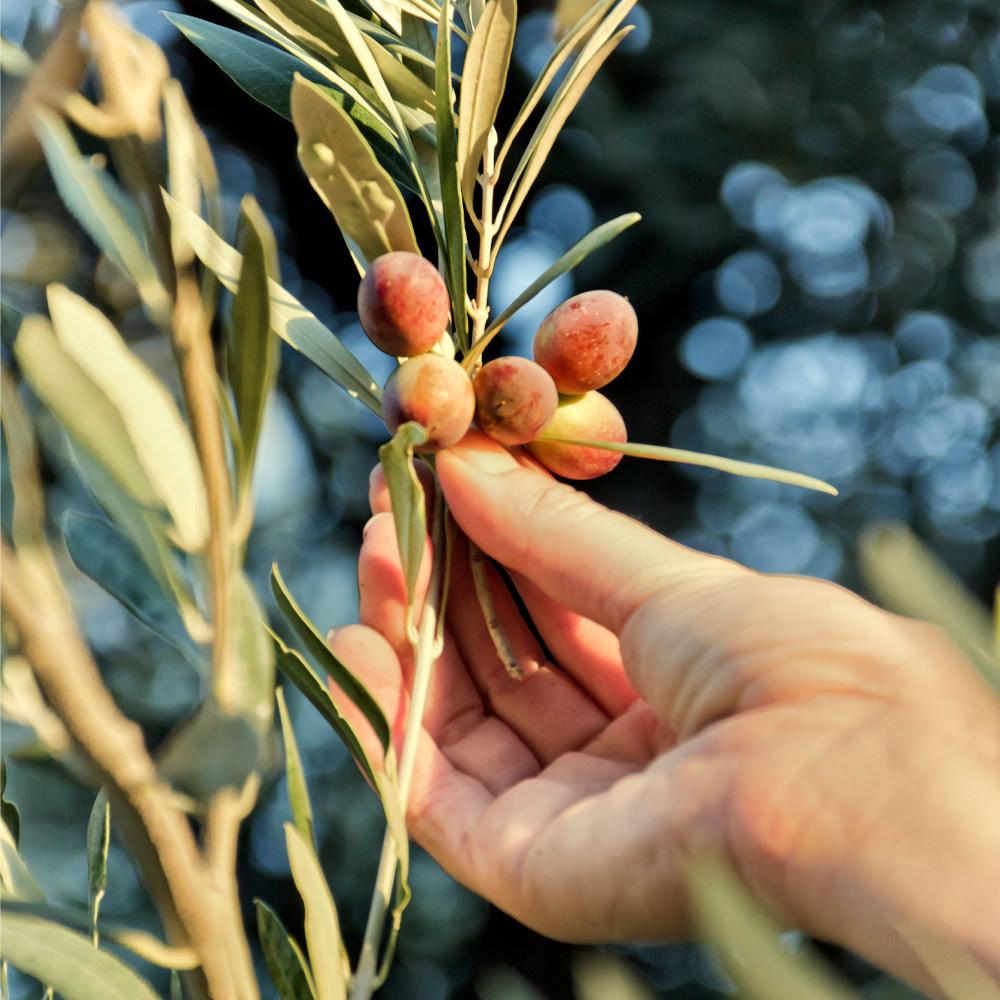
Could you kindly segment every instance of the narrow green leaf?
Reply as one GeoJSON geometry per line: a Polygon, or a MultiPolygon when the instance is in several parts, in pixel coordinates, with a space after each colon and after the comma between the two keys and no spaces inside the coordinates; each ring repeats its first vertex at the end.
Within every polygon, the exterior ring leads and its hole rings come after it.
{"type": "Polygon", "coordinates": [[[575,244],[513,300],[488,327],[485,334],[469,353],[466,360],[478,358],[507,322],[514,315],[553,281],[574,268],[592,253],[621,234],[626,229],[640,221],[641,217],[638,213],[628,213],[599,226],[575,244]]]}
{"type": "Polygon", "coordinates": [[[0,759],[0,820],[7,826],[16,849],[18,845],[20,832],[20,815],[18,809],[12,802],[5,798],[6,785],[7,779],[6,763],[0,759]]]}
{"type": "Polygon", "coordinates": [[[228,787],[239,789],[256,768],[261,748],[261,740],[251,721],[244,716],[223,712],[211,702],[205,702],[192,717],[171,735],[157,762],[159,774],[180,791],[199,801],[207,801],[220,789],[228,787]]]}
{"type": "Polygon", "coordinates": [[[57,190],[69,210],[92,239],[135,283],[138,291],[151,316],[158,321],[165,321],[170,312],[170,299],[160,280],[154,263],[144,245],[143,235],[131,226],[109,193],[114,183],[106,173],[86,160],[80,153],[66,124],[52,111],[38,109],[36,130],[57,190]]]}
{"type": "Polygon", "coordinates": [[[315,853],[293,824],[285,823],[286,843],[293,879],[303,901],[305,912],[305,933],[309,960],[316,989],[317,1000],[346,1000],[350,971],[341,935],[339,921],[334,901],[315,853]]]}
{"type": "Polygon", "coordinates": [[[277,247],[273,231],[255,199],[247,195],[241,203],[239,249],[242,255],[239,283],[234,300],[227,347],[227,378],[231,386],[240,432],[241,445],[239,479],[241,491],[249,486],[256,450],[267,402],[276,380],[278,367],[278,341],[271,336],[269,281],[279,282],[277,247]]]}
{"type": "Polygon", "coordinates": [[[180,613],[149,570],[132,542],[105,519],[68,510],[63,516],[61,526],[67,549],[75,565],[119,602],[136,618],[159,637],[177,649],[192,666],[199,670],[204,666],[204,658],[187,633],[180,613]]]}
{"type": "Polygon", "coordinates": [[[402,12],[395,0],[366,0],[366,4],[379,19],[393,30],[397,36],[402,34],[402,12]]]}
{"type": "Polygon", "coordinates": [[[452,16],[452,0],[443,0],[436,44],[437,154],[447,256],[447,275],[452,308],[453,328],[458,347],[463,351],[468,349],[468,318],[466,308],[467,283],[465,218],[457,168],[457,142],[452,101],[450,27],[452,16]]]}
{"type": "Polygon", "coordinates": [[[110,842],[110,803],[103,787],[96,797],[89,817],[86,836],[88,883],[88,902],[89,928],[92,941],[97,944],[99,908],[107,887],[107,867],[110,842]]]}
{"type": "MultiPolygon", "coordinates": [[[[122,946],[149,963],[162,968],[188,970],[198,967],[199,960],[192,948],[169,946],[148,932],[125,926],[104,918],[101,924],[101,938],[122,946]]],[[[90,917],[86,910],[61,904],[57,906],[38,901],[31,902],[12,898],[4,894],[1,901],[4,913],[16,913],[39,918],[85,934],[90,926],[90,917]]]]}
{"type": "Polygon", "coordinates": [[[44,894],[19,855],[16,841],[6,822],[0,823],[0,885],[5,893],[16,898],[31,901],[44,900],[44,894]]]}
{"type": "Polygon", "coordinates": [[[289,648],[274,632],[269,630],[276,650],[278,669],[313,705],[339,736],[373,788],[376,787],[375,771],[363,747],[353,728],[336,706],[327,687],[306,660],[296,651],[289,648]]]}
{"type": "Polygon", "coordinates": [[[230,655],[233,659],[232,674],[236,681],[235,699],[232,707],[242,713],[253,726],[260,740],[267,740],[273,721],[273,702],[275,686],[275,659],[273,647],[266,629],[266,616],[253,587],[245,573],[237,572],[232,575],[230,586],[230,655]]]}
{"type": "Polygon", "coordinates": [[[543,434],[539,438],[568,444],[613,451],[629,456],[652,460],[694,465],[744,477],[762,479],[813,490],[835,496],[839,494],[835,487],[814,477],[773,467],[746,462],[708,454],[661,446],[578,439],[543,434]]]}
{"type": "MultiPolygon", "coordinates": [[[[148,481],[172,518],[177,544],[189,551],[197,551],[205,544],[208,534],[208,511],[203,475],[193,440],[172,396],[154,373],[135,355],[105,315],[87,301],[62,285],[49,285],[47,295],[54,333],[63,352],[104,396],[118,414],[148,481]]],[[[70,422],[62,421],[72,437],[81,417],[79,403],[45,400],[51,409],[72,407],[70,422]]]]}
{"type": "Polygon", "coordinates": [[[420,252],[404,200],[393,180],[378,162],[373,151],[349,116],[317,86],[297,76],[293,85],[291,102],[293,119],[298,136],[298,157],[314,188],[335,218],[339,226],[361,250],[367,264],[379,256],[394,250],[420,252]]]}
{"type": "Polygon", "coordinates": [[[879,603],[893,612],[933,623],[944,629],[978,667],[983,675],[996,691],[1000,692],[1000,666],[991,654],[993,645],[993,631],[988,611],[962,583],[904,523],[877,524],[866,530],[859,542],[859,567],[879,603]]]}
{"type": "Polygon", "coordinates": [[[282,1000],[315,1000],[315,992],[306,960],[299,946],[287,931],[274,911],[260,899],[255,899],[258,935],[270,976],[282,1000]]]}
{"type": "MultiPolygon", "coordinates": [[[[286,290],[273,281],[270,286],[272,324],[276,333],[305,356],[351,395],[367,405],[378,416],[381,412],[381,391],[374,379],[364,367],[319,320],[286,290]]],[[[174,226],[180,229],[202,263],[216,274],[223,285],[232,292],[238,287],[238,276],[241,266],[241,255],[217,235],[206,222],[163,193],[174,226]]]]}
{"type": "Polygon", "coordinates": [[[22,913],[7,912],[4,916],[2,936],[0,940],[0,956],[21,972],[49,985],[65,1000],[160,1000],[149,984],[118,959],[93,947],[86,937],[50,921],[22,913]]]}
{"type": "Polygon", "coordinates": [[[366,718],[374,730],[383,748],[388,749],[390,736],[389,725],[380,707],[367,688],[333,652],[313,623],[306,617],[286,586],[276,564],[272,567],[271,580],[271,589],[282,616],[304,646],[309,657],[327,674],[334,680],[366,718]]]}
{"type": "Polygon", "coordinates": [[[397,184],[413,189],[415,185],[408,164],[399,154],[393,134],[379,119],[368,113],[363,106],[342,92],[331,88],[329,79],[306,61],[273,45],[229,28],[184,14],[166,13],[167,18],[183,32],[185,36],[250,96],[287,120],[292,121],[290,99],[293,80],[296,71],[308,80],[324,87],[330,99],[340,104],[351,117],[382,164],[397,184]]]}
{"type": "Polygon", "coordinates": [[[172,970],[170,977],[169,996],[171,1000],[184,1000],[182,983],[180,975],[176,970],[172,970]]]}
{"type": "Polygon", "coordinates": [[[628,27],[612,34],[634,5],[635,0],[622,0],[593,33],[553,98],[532,135],[511,180],[500,207],[501,227],[494,246],[499,249],[518,214],[563,127],[603,64],[632,28],[628,27]]]}
{"type": "Polygon", "coordinates": [[[290,808],[295,826],[310,844],[314,844],[313,817],[308,787],[291,720],[286,704],[283,691],[279,686],[276,694],[281,726],[285,757],[286,781],[290,808]]]}
{"type": "Polygon", "coordinates": [[[691,862],[687,871],[688,883],[696,917],[705,938],[712,946],[741,994],[751,1000],[772,1000],[776,997],[807,997],[811,1000],[852,1000],[858,994],[835,978],[814,959],[804,953],[793,955],[784,948],[778,937],[782,929],[770,918],[723,862],[703,854],[691,862]]]}
{"type": "Polygon", "coordinates": [[[516,0],[490,0],[476,26],[466,54],[462,76],[457,145],[457,161],[463,195],[469,211],[473,212],[473,197],[475,181],[491,130],[494,125],[506,83],[516,27],[517,11],[516,0]]]}
{"type": "Polygon", "coordinates": [[[427,440],[426,431],[420,425],[409,422],[402,425],[391,440],[379,448],[379,456],[391,498],[401,560],[406,580],[409,599],[412,604],[426,541],[426,515],[424,494],[413,464],[413,448],[427,440]]]}

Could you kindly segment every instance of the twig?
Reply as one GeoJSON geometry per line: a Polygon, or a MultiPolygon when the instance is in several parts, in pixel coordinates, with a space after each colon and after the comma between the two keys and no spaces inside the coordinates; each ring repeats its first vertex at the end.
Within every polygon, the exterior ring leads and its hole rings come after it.
{"type": "Polygon", "coordinates": [[[489,633],[499,658],[510,676],[516,680],[523,680],[525,675],[520,660],[511,647],[498,616],[487,574],[488,563],[484,554],[472,540],[468,539],[469,562],[477,598],[489,633]]]}

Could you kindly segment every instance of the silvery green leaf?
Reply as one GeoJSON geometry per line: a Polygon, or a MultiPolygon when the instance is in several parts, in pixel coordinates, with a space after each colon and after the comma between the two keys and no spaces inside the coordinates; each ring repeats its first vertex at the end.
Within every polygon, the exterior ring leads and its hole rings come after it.
{"type": "Polygon", "coordinates": [[[570,438],[542,433],[539,438],[568,444],[617,452],[629,456],[652,460],[693,465],[749,478],[756,478],[813,490],[835,496],[838,492],[835,487],[812,476],[768,466],[703,453],[668,447],[627,442],[623,443],[570,438]]]}
{"type": "Polygon", "coordinates": [[[269,973],[281,1000],[315,1000],[315,992],[306,960],[299,946],[287,931],[274,911],[258,898],[254,902],[257,914],[258,935],[269,973]]]}
{"type": "Polygon", "coordinates": [[[239,479],[241,490],[248,489],[267,402],[276,381],[278,366],[278,341],[272,337],[269,281],[279,281],[277,246],[273,231],[256,201],[247,195],[241,203],[239,248],[242,255],[239,283],[234,300],[227,344],[227,380],[231,386],[241,440],[239,479]]]}
{"type": "Polygon", "coordinates": [[[18,899],[33,901],[44,900],[44,894],[20,856],[15,839],[5,820],[0,822],[0,886],[6,894],[18,899]]]}
{"type": "Polygon", "coordinates": [[[451,87],[451,37],[450,26],[452,15],[452,0],[443,0],[438,28],[436,50],[437,146],[438,168],[444,223],[444,234],[447,251],[447,275],[452,308],[453,328],[458,347],[464,351],[469,347],[468,319],[466,306],[467,286],[465,218],[457,167],[457,145],[451,87]]]}
{"type": "Polygon", "coordinates": [[[274,633],[269,632],[276,649],[278,669],[313,705],[338,735],[373,788],[376,787],[375,771],[363,745],[351,725],[342,714],[333,699],[328,688],[302,655],[291,649],[274,633]]]}
{"type": "Polygon", "coordinates": [[[285,584],[276,565],[273,565],[271,576],[271,589],[282,616],[304,647],[308,655],[343,691],[369,722],[384,749],[389,747],[389,725],[382,710],[368,689],[333,652],[313,623],[306,617],[285,584]]]}
{"type": "MultiPolygon", "coordinates": [[[[271,316],[274,331],[294,348],[299,351],[350,394],[364,403],[378,416],[381,412],[381,390],[369,372],[341,343],[334,334],[285,289],[272,281],[269,285],[271,298],[271,316]]],[[[233,292],[237,286],[242,257],[238,252],[218,236],[206,222],[164,193],[165,202],[174,227],[180,230],[202,263],[215,273],[224,286],[233,292]]]]}
{"type": "Polygon", "coordinates": [[[117,600],[144,625],[179,651],[192,666],[200,670],[203,665],[203,655],[189,637],[178,609],[166,595],[161,585],[151,573],[133,543],[110,523],[100,518],[68,510],[62,518],[62,532],[69,553],[75,565],[117,600]]]}
{"type": "Polygon", "coordinates": [[[21,912],[5,912],[0,942],[0,957],[21,972],[49,985],[65,1000],[160,1000],[149,984],[126,965],[106,952],[96,949],[85,936],[46,919],[21,912]]]}
{"type": "Polygon", "coordinates": [[[459,108],[457,148],[457,164],[463,196],[471,213],[474,184],[491,130],[494,126],[507,79],[516,27],[517,13],[517,0],[489,0],[476,25],[464,62],[459,108]]]}
{"type": "Polygon", "coordinates": [[[265,739],[272,725],[275,682],[275,658],[273,646],[267,631],[265,615],[253,587],[244,572],[234,572],[230,582],[230,655],[233,659],[231,674],[236,683],[232,705],[250,721],[261,740],[265,739]]]}
{"type": "Polygon", "coordinates": [[[312,846],[307,842],[293,824],[286,823],[284,827],[289,860],[294,882],[303,901],[305,912],[305,932],[309,961],[318,1000],[346,1000],[350,970],[341,934],[336,907],[328,885],[312,846]]]}
{"type": "Polygon", "coordinates": [[[6,763],[0,759],[0,822],[6,824],[16,849],[18,844],[20,832],[20,815],[18,809],[12,802],[5,798],[7,776],[6,763]]]}
{"type": "Polygon", "coordinates": [[[319,88],[300,77],[296,77],[292,91],[292,114],[298,137],[299,159],[314,188],[334,216],[339,226],[361,251],[367,265],[379,256],[394,250],[420,253],[407,208],[399,190],[349,116],[319,88]]]}
{"type": "MultiPolygon", "coordinates": [[[[153,372],[133,353],[113,325],[98,309],[62,285],[49,285],[48,302],[56,339],[66,359],[105,397],[107,404],[114,408],[157,500],[169,513],[178,545],[189,551],[199,551],[208,537],[208,511],[203,475],[193,440],[172,396],[153,372]]],[[[72,437],[82,418],[81,406],[71,400],[55,399],[51,391],[46,401],[72,437]]],[[[104,459],[113,458],[106,443],[102,449],[104,459]]]]}
{"type": "Polygon", "coordinates": [[[143,236],[121,211],[120,201],[125,199],[123,192],[116,198],[109,196],[116,186],[108,174],[93,165],[81,155],[66,124],[52,111],[38,109],[36,130],[55,184],[64,203],[90,237],[135,283],[140,296],[154,320],[165,320],[170,310],[170,300],[144,243],[143,236]]]}
{"type": "Polygon", "coordinates": [[[285,766],[289,803],[295,826],[309,843],[314,843],[312,807],[304,771],[289,712],[286,705],[283,691],[280,687],[276,693],[280,718],[285,757],[285,766]]]}
{"type": "Polygon", "coordinates": [[[390,441],[380,447],[379,456],[390,495],[400,554],[410,602],[414,599],[415,590],[427,535],[425,497],[413,464],[413,448],[427,440],[426,430],[416,423],[409,422],[402,425],[390,441]]]}
{"type": "Polygon", "coordinates": [[[92,939],[96,941],[100,905],[107,888],[107,870],[110,841],[110,806],[106,792],[102,789],[96,797],[89,817],[86,836],[88,883],[88,902],[89,928],[92,939]]]}

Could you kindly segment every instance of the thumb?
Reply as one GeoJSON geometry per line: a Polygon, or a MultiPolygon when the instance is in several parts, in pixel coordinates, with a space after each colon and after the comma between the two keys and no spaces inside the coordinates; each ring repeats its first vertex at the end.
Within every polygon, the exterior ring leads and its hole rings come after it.
{"type": "Polygon", "coordinates": [[[604,507],[573,488],[555,481],[534,466],[520,463],[509,451],[478,432],[471,432],[460,444],[437,455],[436,466],[445,497],[459,526],[486,554],[525,577],[558,603],[620,634],[630,617],[652,597],[689,584],[703,593],[707,575],[745,572],[730,561],[700,554],[672,542],[636,521],[604,507]]]}

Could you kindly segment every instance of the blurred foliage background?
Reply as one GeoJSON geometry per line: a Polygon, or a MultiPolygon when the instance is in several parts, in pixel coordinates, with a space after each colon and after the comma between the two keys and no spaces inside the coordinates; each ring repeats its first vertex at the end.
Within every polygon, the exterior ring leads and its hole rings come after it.
{"type": "MultiPolygon", "coordinates": [[[[549,288],[506,327],[503,350],[526,354],[541,316],[577,289],[608,287],[629,295],[641,318],[638,358],[610,389],[636,440],[699,449],[810,472],[839,486],[838,499],[698,470],[628,460],[591,488],[595,496],[686,543],[768,571],[812,574],[860,588],[855,543],[862,528],[887,517],[908,522],[973,590],[989,601],[1000,564],[1000,14],[995,0],[674,0],[636,7],[636,29],[596,82],[555,151],[522,226],[502,253],[492,289],[495,312],[597,222],[637,209],[645,221],[549,288]]],[[[355,557],[367,511],[367,478],[385,429],[303,359],[287,350],[261,446],[249,567],[262,596],[275,558],[314,621],[333,628],[356,614],[355,557]]],[[[283,284],[336,331],[380,379],[392,364],[365,340],[353,311],[358,278],[338,232],[297,167],[293,127],[256,104],[178,35],[161,10],[226,21],[206,0],[140,0],[121,6],[133,26],[159,42],[209,136],[218,163],[232,238],[240,197],[255,193],[278,234],[283,284]]],[[[387,998],[569,998],[580,950],[539,939],[467,893],[418,852],[411,876],[414,892],[387,998]]],[[[5,182],[2,222],[4,299],[25,313],[39,307],[45,282],[59,280],[103,303],[144,359],[167,375],[169,346],[151,334],[130,293],[64,212],[42,167],[15,188],[5,182]]],[[[323,838],[323,859],[353,948],[360,938],[381,837],[381,811],[328,728],[294,691],[289,694],[323,838]]],[[[154,745],[197,701],[198,681],[192,669],[64,560],[85,629],[116,697],[154,745]]],[[[22,810],[22,851],[52,900],[86,899],[84,832],[92,800],[9,726],[4,751],[17,750],[6,793],[22,810]]],[[[249,916],[254,895],[267,899],[291,928],[302,919],[289,877],[282,830],[288,803],[277,763],[241,844],[241,879],[249,916]]],[[[652,995],[675,999],[726,996],[727,985],[710,958],[692,945],[622,949],[652,995]]],[[[66,510],[96,511],[44,410],[37,411],[54,524],[66,510]]],[[[550,7],[522,2],[513,85],[525,91],[553,45],[550,7]]],[[[126,855],[113,844],[105,913],[143,926],[153,920],[126,855]]],[[[1,31],[29,53],[59,12],[58,3],[22,0],[2,6],[1,31]]],[[[828,947],[825,954],[872,999],[917,996],[851,957],[828,947]]],[[[24,67],[4,52],[4,103],[14,96],[24,67]]],[[[35,986],[14,979],[12,996],[35,996],[35,986]]],[[[5,465],[4,513],[10,509],[5,465]]]]}

